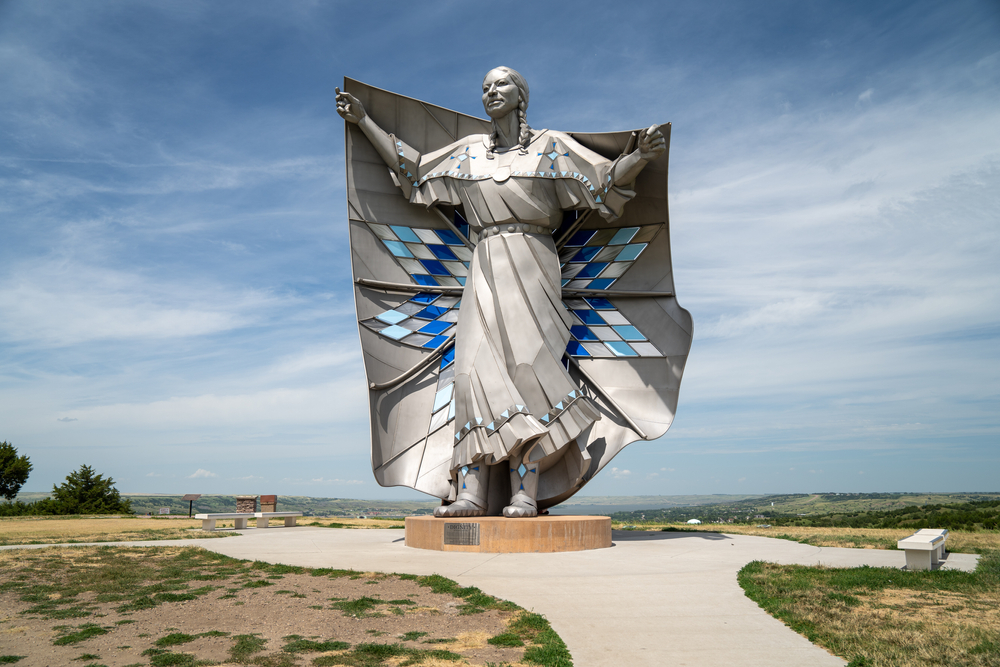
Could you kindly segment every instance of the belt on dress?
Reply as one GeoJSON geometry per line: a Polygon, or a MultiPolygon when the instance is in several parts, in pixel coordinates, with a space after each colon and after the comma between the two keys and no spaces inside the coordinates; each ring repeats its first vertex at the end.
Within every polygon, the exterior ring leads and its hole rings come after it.
{"type": "Polygon", "coordinates": [[[551,234],[552,230],[542,226],[522,223],[509,223],[507,224],[501,224],[484,227],[481,236],[487,236],[496,235],[502,233],[521,233],[544,234],[551,234]]]}

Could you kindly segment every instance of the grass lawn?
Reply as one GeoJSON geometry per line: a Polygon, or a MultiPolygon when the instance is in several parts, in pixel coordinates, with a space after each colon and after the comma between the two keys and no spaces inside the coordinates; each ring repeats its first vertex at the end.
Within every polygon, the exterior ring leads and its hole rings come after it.
{"type": "Polygon", "coordinates": [[[770,613],[816,643],[849,660],[852,667],[1000,666],[1000,552],[992,551],[982,556],[976,572],[944,571],[908,572],[890,568],[833,568],[777,565],[756,561],[745,566],[737,576],[747,595],[770,613]]]}

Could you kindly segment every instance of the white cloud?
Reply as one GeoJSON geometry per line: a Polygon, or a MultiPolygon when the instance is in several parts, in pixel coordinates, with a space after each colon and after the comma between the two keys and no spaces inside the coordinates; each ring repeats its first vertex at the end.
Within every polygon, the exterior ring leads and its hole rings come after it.
{"type": "Polygon", "coordinates": [[[199,468],[192,474],[186,477],[187,479],[208,478],[214,478],[219,476],[214,473],[204,469],[199,468]]]}
{"type": "Polygon", "coordinates": [[[332,382],[314,386],[267,389],[245,394],[209,394],[194,396],[181,396],[144,403],[121,403],[69,411],[94,428],[120,428],[129,426],[177,430],[202,426],[220,427],[227,424],[236,427],[252,424],[282,423],[293,424],[329,424],[339,419],[352,418],[367,414],[367,397],[363,389],[363,379],[352,374],[332,382]]]}
{"type": "Polygon", "coordinates": [[[871,102],[872,96],[874,92],[874,88],[869,88],[859,94],[857,99],[859,104],[862,103],[867,103],[871,102]]]}
{"type": "Polygon", "coordinates": [[[0,325],[0,337],[9,341],[70,345],[96,340],[149,339],[177,338],[208,335],[240,328],[252,323],[277,302],[274,297],[250,291],[237,293],[220,286],[153,281],[137,273],[95,267],[74,262],[58,263],[49,262],[30,266],[26,262],[10,267],[9,275],[0,278],[0,309],[6,314],[0,325]]]}
{"type": "Polygon", "coordinates": [[[822,296],[818,294],[805,294],[759,306],[748,312],[731,315],[723,314],[714,322],[709,322],[699,328],[699,334],[704,338],[741,336],[754,329],[764,329],[797,326],[807,322],[826,310],[821,302],[822,296]]]}
{"type": "Polygon", "coordinates": [[[158,477],[162,477],[162,475],[157,473],[151,472],[144,476],[154,478],[158,477]]]}

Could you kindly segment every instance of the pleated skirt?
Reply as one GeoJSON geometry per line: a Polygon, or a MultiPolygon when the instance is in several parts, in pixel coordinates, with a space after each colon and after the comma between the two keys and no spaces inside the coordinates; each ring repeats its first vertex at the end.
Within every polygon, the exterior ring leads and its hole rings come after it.
{"type": "Polygon", "coordinates": [[[580,391],[561,362],[570,336],[571,316],[561,301],[561,277],[558,255],[551,234],[503,233],[484,237],[476,246],[463,294],[456,337],[455,378],[456,414],[452,470],[476,463],[493,464],[530,453],[530,460],[537,461],[564,448],[601,417],[594,405],[580,391]]]}

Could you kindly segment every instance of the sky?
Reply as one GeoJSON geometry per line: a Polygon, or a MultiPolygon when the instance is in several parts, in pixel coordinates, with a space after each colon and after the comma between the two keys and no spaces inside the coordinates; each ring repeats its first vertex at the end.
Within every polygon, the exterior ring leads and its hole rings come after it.
{"type": "Polygon", "coordinates": [[[354,312],[345,195],[343,122],[335,113],[334,89],[346,77],[482,117],[479,86],[484,73],[501,63],[521,71],[531,87],[530,124],[567,131],[613,131],[672,121],[669,198],[676,293],[695,320],[695,334],[673,426],[662,439],[629,445],[580,495],[1000,490],[1000,5],[996,2],[515,2],[191,2],[0,0],[0,437],[30,457],[34,469],[23,491],[46,491],[83,463],[114,479],[121,492],[263,494],[382,499],[427,499],[409,488],[379,488],[371,472],[365,382],[354,312]]]}

